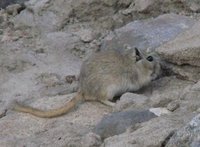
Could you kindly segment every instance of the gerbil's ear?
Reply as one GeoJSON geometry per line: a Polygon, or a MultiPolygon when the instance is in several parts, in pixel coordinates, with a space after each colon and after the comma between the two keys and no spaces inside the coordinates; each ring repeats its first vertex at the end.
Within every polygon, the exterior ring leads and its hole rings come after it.
{"type": "Polygon", "coordinates": [[[136,47],[134,48],[135,52],[136,61],[138,61],[142,59],[142,56],[138,49],[136,47]]]}
{"type": "Polygon", "coordinates": [[[136,62],[142,59],[142,55],[138,48],[134,47],[133,49],[130,45],[126,44],[124,46],[125,54],[130,55],[132,56],[133,60],[137,61],[136,62]]]}

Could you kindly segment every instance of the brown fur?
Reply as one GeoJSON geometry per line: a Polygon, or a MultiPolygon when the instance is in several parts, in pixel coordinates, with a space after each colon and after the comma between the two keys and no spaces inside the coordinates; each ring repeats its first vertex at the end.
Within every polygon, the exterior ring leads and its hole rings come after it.
{"type": "Polygon", "coordinates": [[[153,61],[149,61],[142,55],[136,50],[131,51],[123,53],[115,51],[104,51],[94,54],[82,64],[79,79],[79,93],[62,107],[56,109],[50,110],[45,111],[34,108],[16,103],[14,109],[14,110],[31,114],[40,117],[49,118],[59,116],[64,114],[68,112],[73,108],[74,108],[78,101],[85,100],[92,100],[99,101],[107,105],[112,105],[114,104],[108,100],[112,100],[114,96],[120,95],[128,91],[136,91],[142,87],[146,85],[152,80],[156,78],[160,72],[160,67],[159,62],[154,59],[153,61]]]}

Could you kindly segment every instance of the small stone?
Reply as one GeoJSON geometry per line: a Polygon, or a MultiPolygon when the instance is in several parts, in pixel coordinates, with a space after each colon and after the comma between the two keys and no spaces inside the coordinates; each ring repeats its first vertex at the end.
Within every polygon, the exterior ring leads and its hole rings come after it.
{"type": "Polygon", "coordinates": [[[116,0],[101,0],[103,1],[105,5],[110,6],[110,7],[115,5],[116,4],[116,0]]]}
{"type": "Polygon", "coordinates": [[[18,14],[19,11],[23,8],[22,5],[18,4],[11,4],[13,5],[10,5],[6,8],[6,12],[9,14],[14,16],[18,14]]]}
{"type": "Polygon", "coordinates": [[[165,108],[160,107],[158,108],[150,108],[149,111],[153,113],[157,116],[160,116],[166,114],[170,114],[171,112],[165,108]]]}
{"type": "Polygon", "coordinates": [[[81,143],[84,147],[96,147],[101,145],[102,144],[101,137],[98,135],[94,133],[91,132],[89,133],[82,138],[81,143]]]}
{"type": "Polygon", "coordinates": [[[155,5],[155,0],[136,0],[135,3],[135,9],[139,12],[144,12],[148,10],[148,8],[154,5],[155,5]]]}
{"type": "Polygon", "coordinates": [[[66,83],[67,83],[71,84],[73,81],[77,81],[77,79],[75,75],[67,75],[65,78],[66,83]]]}
{"type": "Polygon", "coordinates": [[[55,86],[60,83],[60,79],[59,75],[58,75],[54,73],[42,73],[41,75],[37,77],[37,80],[40,80],[38,81],[42,83],[46,85],[44,86],[51,87],[55,86]]]}
{"type": "Polygon", "coordinates": [[[192,86],[191,90],[196,91],[200,91],[200,81],[199,81],[194,85],[192,86]]]}
{"type": "Polygon", "coordinates": [[[200,113],[200,109],[199,107],[196,111],[199,113],[200,113]]]}
{"type": "Polygon", "coordinates": [[[173,101],[171,102],[167,105],[167,109],[172,112],[176,110],[179,106],[179,103],[177,101],[173,101]]]}
{"type": "Polygon", "coordinates": [[[88,29],[84,29],[82,30],[81,30],[75,33],[75,34],[79,36],[81,40],[82,41],[86,43],[91,42],[94,38],[94,34],[92,30],[88,29]]]}

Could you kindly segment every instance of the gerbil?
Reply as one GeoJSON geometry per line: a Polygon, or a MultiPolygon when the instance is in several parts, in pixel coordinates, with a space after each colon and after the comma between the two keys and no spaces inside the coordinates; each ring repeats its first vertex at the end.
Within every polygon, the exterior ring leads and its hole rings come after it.
{"type": "Polygon", "coordinates": [[[131,50],[131,51],[123,53],[116,51],[104,51],[95,53],[91,56],[85,61],[83,63],[80,71],[79,80],[79,87],[78,94],[70,100],[63,106],[59,108],[50,110],[42,110],[34,108],[27,106],[23,106],[22,104],[16,103],[13,109],[20,112],[30,113],[31,114],[39,117],[46,118],[56,117],[64,114],[68,112],[73,108],[74,108],[77,103],[82,100],[93,100],[101,102],[107,105],[113,106],[113,103],[108,100],[112,100],[114,96],[120,95],[128,91],[136,91],[147,84],[158,76],[160,72],[160,66],[159,62],[155,60],[156,59],[152,56],[145,57],[136,49],[131,50]]]}

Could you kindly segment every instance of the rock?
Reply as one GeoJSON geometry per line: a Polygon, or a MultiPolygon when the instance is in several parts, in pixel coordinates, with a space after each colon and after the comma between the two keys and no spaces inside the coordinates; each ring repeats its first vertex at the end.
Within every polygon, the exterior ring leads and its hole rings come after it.
{"type": "Polygon", "coordinates": [[[47,87],[51,87],[55,86],[60,83],[61,83],[61,80],[58,74],[52,73],[43,73],[39,75],[36,79],[47,87]]]}
{"type": "Polygon", "coordinates": [[[66,76],[65,77],[65,82],[70,84],[76,81],[78,81],[78,77],[77,77],[74,75],[68,75],[66,76]]]}
{"type": "Polygon", "coordinates": [[[22,4],[27,1],[29,0],[1,0],[0,3],[0,8],[4,8],[3,9],[12,4],[22,4]]]}
{"type": "Polygon", "coordinates": [[[74,47],[74,44],[78,44],[80,41],[79,37],[75,36],[71,33],[61,32],[50,32],[52,33],[48,33],[43,36],[40,41],[43,46],[46,46],[53,51],[54,50],[69,50],[74,47]]]}
{"type": "Polygon", "coordinates": [[[117,2],[114,0],[102,0],[104,3],[105,4],[109,6],[115,6],[113,5],[117,2]]]}
{"type": "Polygon", "coordinates": [[[199,102],[200,96],[200,91],[195,89],[198,89],[199,85],[199,82],[193,85],[187,86],[183,91],[180,97],[181,101],[182,100],[180,104],[180,107],[182,110],[183,111],[195,112],[198,111],[199,107],[200,109],[200,100],[199,102]]]}
{"type": "Polygon", "coordinates": [[[18,26],[18,28],[27,27],[36,27],[36,22],[34,22],[34,17],[32,13],[25,9],[24,11],[23,11],[18,15],[14,18],[13,19],[14,23],[15,21],[15,25],[16,29],[18,26]]]}
{"type": "Polygon", "coordinates": [[[156,0],[135,0],[135,6],[134,6],[136,11],[141,12],[148,12],[150,8],[150,7],[154,7],[158,5],[154,2],[156,2],[156,0]]]}
{"type": "Polygon", "coordinates": [[[121,6],[122,5],[125,7],[127,7],[131,4],[132,0],[118,0],[118,4],[121,6]]]}
{"type": "Polygon", "coordinates": [[[61,82],[62,83],[56,83],[52,86],[54,87],[43,86],[45,87],[40,88],[39,93],[43,96],[53,96],[60,95],[64,95],[76,92],[78,91],[78,83],[76,82],[71,83],[73,84],[69,84],[61,82]]]}
{"type": "Polygon", "coordinates": [[[167,109],[170,111],[174,111],[181,105],[177,102],[179,101],[174,101],[170,102],[167,106],[167,109]]]}
{"type": "Polygon", "coordinates": [[[22,5],[18,4],[11,4],[13,5],[9,5],[6,9],[6,13],[7,13],[14,16],[18,14],[20,11],[24,9],[24,7],[22,5]]]}
{"type": "Polygon", "coordinates": [[[84,147],[98,147],[102,144],[101,137],[98,135],[91,132],[89,133],[83,137],[81,141],[81,145],[84,147]]]}
{"type": "Polygon", "coordinates": [[[128,107],[130,110],[130,106],[133,110],[133,108],[136,109],[141,108],[139,109],[146,107],[144,106],[146,102],[147,103],[148,98],[145,96],[137,94],[131,93],[127,93],[123,94],[120,98],[120,100],[118,100],[114,108],[114,111],[119,111],[126,110],[128,107]]]}
{"type": "Polygon", "coordinates": [[[156,50],[160,55],[162,58],[168,61],[176,64],[181,65],[189,64],[195,66],[200,66],[200,36],[199,38],[200,32],[200,21],[198,21],[192,28],[179,35],[173,40],[167,43],[156,49],[156,50]]]}
{"type": "Polygon", "coordinates": [[[186,126],[178,130],[170,139],[166,145],[166,147],[182,146],[199,147],[200,143],[200,137],[199,139],[200,131],[200,114],[199,114],[191,120],[186,126]]]}
{"type": "Polygon", "coordinates": [[[189,0],[191,1],[184,0],[180,0],[188,7],[189,7],[190,10],[194,12],[198,12],[196,13],[200,12],[200,2],[197,0],[189,0]]]}
{"type": "Polygon", "coordinates": [[[198,82],[200,78],[200,73],[199,75],[200,67],[198,67],[187,65],[183,65],[179,66],[174,64],[169,63],[165,63],[167,64],[163,66],[162,64],[162,68],[164,72],[168,72],[167,74],[169,75],[167,76],[172,75],[176,75],[176,77],[180,79],[185,80],[196,82],[198,82]]]}
{"type": "Polygon", "coordinates": [[[172,116],[167,116],[169,117],[158,117],[150,120],[141,124],[140,127],[135,130],[131,132],[126,132],[122,134],[111,137],[108,138],[104,140],[104,145],[103,143],[101,147],[120,147],[124,146],[129,147],[138,147],[157,146],[162,146],[162,145],[168,137],[172,135],[175,130],[181,126],[184,123],[180,121],[180,118],[178,118],[174,117],[173,119],[169,118],[172,116]]]}
{"type": "MultiPolygon", "coordinates": [[[[90,103],[85,103],[79,106],[78,109],[73,110],[69,113],[60,117],[55,118],[51,119],[45,119],[36,117],[29,114],[15,112],[9,110],[6,116],[0,119],[0,128],[4,128],[0,133],[0,146],[4,145],[5,147],[26,146],[34,147],[37,146],[47,146],[52,147],[59,146],[57,147],[64,146],[73,146],[77,147],[81,147],[82,137],[88,145],[93,144],[92,142],[96,140],[96,144],[100,141],[98,135],[92,134],[86,135],[96,124],[103,116],[105,114],[109,112],[106,106],[99,104],[95,105],[90,103]]],[[[44,109],[50,109],[58,107],[62,105],[68,101],[68,100],[74,96],[74,94],[68,95],[51,97],[47,97],[36,99],[30,99],[24,102],[34,107],[44,109]]]]}
{"type": "MultiPolygon", "coordinates": [[[[76,94],[69,95],[68,93],[77,91],[77,85],[73,75],[78,75],[82,61],[79,57],[86,57],[93,51],[98,51],[103,48],[120,49],[126,44],[133,46],[135,45],[140,49],[146,49],[150,51],[164,43],[175,38],[180,33],[191,27],[200,14],[191,12],[189,6],[185,7],[183,0],[169,0],[165,1],[151,0],[85,0],[30,0],[25,3],[25,9],[21,11],[21,8],[6,6],[10,1],[17,3],[23,0],[0,0],[0,4],[7,2],[4,10],[0,10],[0,54],[0,142],[0,146],[4,147],[26,146],[30,147],[43,146],[54,147],[69,146],[73,147],[88,146],[109,146],[135,146],[139,147],[154,146],[164,146],[176,130],[191,119],[188,115],[193,115],[199,111],[200,103],[199,83],[195,83],[200,80],[199,67],[187,65],[178,66],[174,65],[165,71],[165,76],[153,82],[132,97],[121,98],[117,103],[118,111],[127,111],[111,113],[113,109],[98,102],[84,102],[67,114],[60,117],[49,119],[38,118],[28,114],[14,112],[9,109],[5,114],[10,102],[14,99],[37,108],[46,109],[51,109],[61,106],[76,94]],[[87,133],[93,131],[98,122],[100,122],[105,115],[110,123],[105,125],[106,130],[114,134],[103,141],[100,135],[93,133],[87,133]],[[150,107],[159,108],[157,112],[161,112],[163,107],[174,111],[167,115],[163,115],[159,117],[149,111],[150,107]],[[179,104],[179,108],[174,110],[176,106],[172,104],[178,100],[179,104]],[[176,13],[163,15],[160,14],[173,12],[176,13]],[[189,17],[178,15],[175,14],[189,15],[189,17]],[[109,37],[113,43],[109,45],[109,37]],[[112,125],[115,121],[119,126],[112,125]],[[110,112],[112,117],[113,121],[109,117],[110,112]],[[135,22],[127,24],[130,20],[135,22]],[[126,27],[118,28],[126,24],[126,27]],[[116,37],[116,41],[111,37],[116,37]],[[122,134],[117,135],[122,130],[122,134]]],[[[199,146],[198,141],[193,141],[192,146],[199,146]]]]}
{"type": "Polygon", "coordinates": [[[198,82],[190,88],[194,91],[199,91],[200,89],[200,81],[198,81],[198,82]]]}
{"type": "Polygon", "coordinates": [[[13,21],[14,23],[16,28],[27,27],[33,27],[39,29],[40,32],[41,30],[41,33],[48,32],[56,31],[60,29],[58,28],[61,28],[63,24],[63,21],[69,18],[69,15],[72,10],[72,8],[69,1],[55,1],[55,2],[51,4],[49,0],[43,0],[39,1],[31,0],[26,3],[26,5],[27,9],[26,9],[14,18],[13,17],[13,21]]]}
{"type": "Polygon", "coordinates": [[[0,119],[6,116],[7,110],[0,110],[0,119]]]}
{"type": "Polygon", "coordinates": [[[86,43],[91,42],[94,38],[95,35],[93,31],[89,29],[85,29],[81,30],[78,30],[80,31],[73,33],[76,35],[80,37],[81,41],[85,42],[86,43]]]}
{"type": "Polygon", "coordinates": [[[33,64],[31,62],[24,59],[19,59],[21,58],[16,59],[11,57],[11,59],[9,60],[4,61],[1,63],[1,67],[12,73],[19,73],[24,71],[30,68],[33,64]]]}
{"type": "Polygon", "coordinates": [[[94,134],[95,133],[101,136],[103,139],[108,137],[120,134],[126,131],[130,126],[134,126],[135,124],[144,122],[156,117],[157,116],[153,113],[147,110],[142,110],[144,111],[132,111],[116,112],[112,113],[109,115],[104,117],[96,126],[94,130],[94,134]]]}
{"type": "Polygon", "coordinates": [[[170,77],[165,77],[158,80],[152,85],[153,89],[152,92],[153,90],[152,96],[150,96],[150,102],[152,107],[167,107],[167,105],[171,102],[178,100],[182,97],[183,92],[187,86],[195,84],[192,82],[179,79],[173,76],[170,77]]]}
{"type": "Polygon", "coordinates": [[[158,17],[154,19],[150,19],[145,21],[136,21],[129,23],[123,27],[119,29],[117,29],[112,33],[107,36],[103,41],[101,48],[102,50],[113,49],[122,49],[124,44],[128,44],[133,47],[136,47],[140,49],[145,49],[153,50],[157,47],[166,42],[175,38],[178,34],[191,27],[195,22],[195,20],[191,19],[191,18],[174,14],[166,14],[158,17]]]}
{"type": "MultiPolygon", "coordinates": [[[[88,24],[89,27],[93,26],[96,28],[98,27],[102,29],[110,29],[114,27],[123,25],[126,22],[130,21],[129,17],[121,15],[117,12],[125,7],[127,2],[122,3],[118,3],[113,0],[103,0],[101,1],[97,0],[83,1],[79,0],[73,1],[65,1],[63,0],[59,1],[55,1],[51,3],[50,0],[43,0],[39,1],[31,0],[26,3],[26,9],[13,19],[15,27],[30,27],[37,28],[42,33],[48,32],[59,31],[77,23],[81,23],[81,26],[88,24]]],[[[88,41],[88,37],[87,40],[84,36],[85,40],[88,41]]],[[[80,28],[75,29],[81,29],[80,28]]]]}
{"type": "Polygon", "coordinates": [[[150,108],[149,111],[153,113],[157,116],[165,115],[166,114],[170,114],[171,112],[165,108],[160,108],[162,107],[158,108],[150,108]]]}

